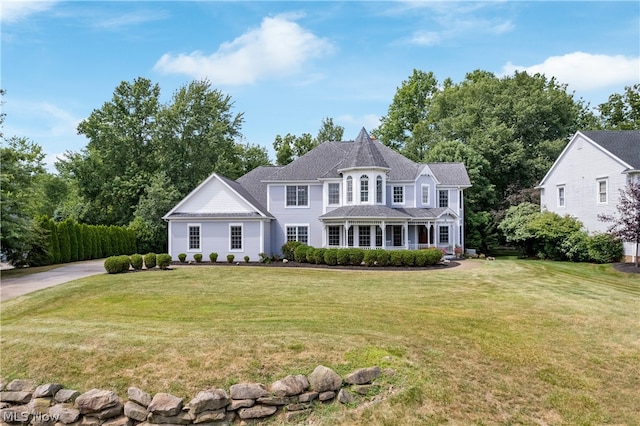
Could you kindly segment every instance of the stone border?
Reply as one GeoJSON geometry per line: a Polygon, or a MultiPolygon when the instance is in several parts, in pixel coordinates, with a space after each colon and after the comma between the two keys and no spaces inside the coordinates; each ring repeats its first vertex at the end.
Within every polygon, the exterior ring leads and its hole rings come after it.
{"type": "Polygon", "coordinates": [[[224,389],[211,389],[200,391],[195,397],[185,404],[183,399],[168,393],[158,393],[154,396],[136,387],[129,387],[126,400],[122,400],[114,391],[93,389],[83,393],[65,388],[60,384],[45,384],[38,386],[31,380],[16,379],[8,383],[0,382],[0,421],[3,426],[153,426],[157,425],[170,426],[182,425],[205,426],[221,426],[252,419],[259,420],[281,414],[285,421],[297,421],[312,413],[314,405],[338,401],[343,404],[357,405],[367,396],[380,393],[381,386],[373,382],[383,374],[392,375],[394,370],[382,370],[377,366],[359,369],[343,378],[329,368],[319,364],[310,375],[290,375],[271,384],[268,388],[260,383],[243,383],[231,385],[228,392],[224,389]]]}

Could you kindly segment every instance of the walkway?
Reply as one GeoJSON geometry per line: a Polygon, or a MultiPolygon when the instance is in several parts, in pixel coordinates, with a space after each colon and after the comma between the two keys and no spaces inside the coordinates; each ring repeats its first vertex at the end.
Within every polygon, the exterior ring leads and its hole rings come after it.
{"type": "Polygon", "coordinates": [[[105,273],[104,264],[104,259],[70,263],[48,271],[25,275],[20,277],[12,278],[4,278],[0,279],[0,301],[5,301],[35,291],[89,276],[105,273]]]}

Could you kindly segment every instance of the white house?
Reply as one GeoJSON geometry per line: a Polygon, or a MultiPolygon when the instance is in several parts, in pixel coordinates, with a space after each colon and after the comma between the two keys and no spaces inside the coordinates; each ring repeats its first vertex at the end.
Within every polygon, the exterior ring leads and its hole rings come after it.
{"type": "MultiPolygon", "coordinates": [[[[616,215],[621,190],[631,181],[640,181],[640,131],[631,130],[629,131],[580,131],[575,134],[538,186],[541,190],[541,208],[562,215],[570,215],[579,219],[589,232],[605,232],[611,224],[598,220],[598,215],[616,215]]],[[[635,254],[635,244],[625,243],[625,258],[630,262],[635,254]]]]}
{"type": "Polygon", "coordinates": [[[234,181],[215,173],[210,176],[166,214],[164,218],[168,223],[169,252],[174,258],[184,252],[189,260],[198,252],[206,259],[210,252],[217,252],[221,258],[233,253],[238,260],[247,255],[253,261],[258,260],[259,253],[280,254],[282,245],[288,240],[297,240],[315,247],[359,247],[367,249],[415,249],[425,247],[440,247],[451,253],[456,245],[464,248],[463,229],[464,203],[463,191],[471,185],[465,166],[460,163],[416,163],[373,139],[363,128],[355,141],[325,142],[286,166],[261,166],[234,181]]]}

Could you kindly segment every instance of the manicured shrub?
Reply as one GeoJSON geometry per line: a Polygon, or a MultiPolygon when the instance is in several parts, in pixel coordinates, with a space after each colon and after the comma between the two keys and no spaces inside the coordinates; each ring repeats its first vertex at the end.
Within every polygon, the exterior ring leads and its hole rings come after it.
{"type": "Polygon", "coordinates": [[[217,262],[218,254],[219,253],[213,252],[209,254],[209,258],[212,263],[213,263],[217,262]]]}
{"type": "Polygon", "coordinates": [[[114,274],[126,272],[129,270],[130,265],[130,261],[129,256],[123,255],[118,256],[112,256],[105,259],[104,264],[105,270],[110,274],[114,274]]]}
{"type": "Polygon", "coordinates": [[[154,253],[147,253],[144,257],[144,262],[147,269],[150,269],[155,268],[156,264],[156,254],[154,253]]]}
{"type": "Polygon", "coordinates": [[[339,250],[340,249],[336,249],[332,248],[331,249],[327,249],[324,253],[324,260],[327,265],[333,266],[337,265],[337,254],[339,250]]]}
{"type": "Polygon", "coordinates": [[[229,254],[226,256],[227,260],[228,263],[232,263],[234,261],[235,257],[233,254],[229,254]]]}
{"type": "Polygon", "coordinates": [[[600,233],[589,237],[588,242],[588,250],[589,256],[593,262],[600,263],[612,263],[620,260],[624,253],[623,243],[616,237],[610,234],[600,233]]]}
{"type": "Polygon", "coordinates": [[[166,270],[170,266],[172,259],[171,255],[170,255],[166,253],[161,253],[163,254],[158,254],[156,258],[157,262],[157,266],[161,269],[166,270]]]}
{"type": "Polygon", "coordinates": [[[179,255],[178,253],[178,258],[181,263],[185,263],[186,261],[186,257],[188,256],[184,253],[180,253],[179,255]]]}
{"type": "Polygon", "coordinates": [[[415,252],[414,261],[414,265],[417,267],[423,267],[427,265],[428,259],[428,253],[424,250],[416,250],[415,252]]]}
{"type": "Polygon", "coordinates": [[[299,246],[303,245],[303,243],[298,241],[288,241],[281,247],[283,258],[290,260],[294,260],[295,258],[295,251],[299,246]]]}
{"type": "Polygon", "coordinates": [[[301,263],[306,263],[307,261],[307,251],[312,247],[302,244],[296,247],[294,251],[294,260],[301,263]]]}
{"type": "Polygon", "coordinates": [[[406,251],[402,251],[402,265],[407,266],[411,267],[415,265],[415,252],[412,250],[404,250],[406,251]]]}
{"type": "Polygon", "coordinates": [[[426,253],[427,259],[426,265],[428,266],[435,265],[440,262],[443,256],[443,254],[441,250],[436,248],[428,248],[430,249],[425,249],[424,252],[426,253]]]}
{"type": "Polygon", "coordinates": [[[363,259],[366,265],[370,267],[375,266],[376,266],[378,253],[381,250],[366,250],[364,254],[364,259],[363,259]]]}
{"type": "Polygon", "coordinates": [[[323,248],[317,248],[313,251],[314,255],[314,263],[317,264],[325,264],[324,256],[327,249],[323,248]]]}
{"type": "Polygon", "coordinates": [[[378,254],[377,255],[377,260],[378,266],[388,266],[390,263],[390,251],[384,250],[380,250],[378,254]]]}
{"type": "Polygon", "coordinates": [[[250,257],[246,255],[245,254],[244,258],[243,258],[245,263],[249,263],[250,261],[250,257]]]}
{"type": "Polygon", "coordinates": [[[337,253],[337,261],[339,265],[349,265],[350,263],[350,254],[349,249],[339,249],[337,253]]]}
{"type": "Polygon", "coordinates": [[[310,247],[310,248],[306,250],[306,262],[309,263],[315,263],[315,252],[317,249],[313,247],[310,247]]]}
{"type": "Polygon", "coordinates": [[[202,261],[203,255],[200,253],[195,253],[193,256],[195,262],[197,263],[201,263],[202,261]]]}
{"type": "Polygon", "coordinates": [[[390,252],[390,262],[391,266],[393,266],[397,267],[402,266],[403,262],[403,252],[399,250],[394,250],[390,252]]]}
{"type": "Polygon", "coordinates": [[[259,262],[261,263],[270,264],[272,261],[271,257],[267,254],[263,252],[261,253],[259,253],[259,262]]]}
{"type": "Polygon", "coordinates": [[[365,251],[368,251],[360,248],[351,248],[353,249],[349,249],[349,257],[351,264],[358,266],[362,264],[364,257],[365,251]]]}
{"type": "Polygon", "coordinates": [[[130,263],[134,270],[141,270],[143,266],[143,256],[139,254],[134,254],[130,256],[130,263]]]}

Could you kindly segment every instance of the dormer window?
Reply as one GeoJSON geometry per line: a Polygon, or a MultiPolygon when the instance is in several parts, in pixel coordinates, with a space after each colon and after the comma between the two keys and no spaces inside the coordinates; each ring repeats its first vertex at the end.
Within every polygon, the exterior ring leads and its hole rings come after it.
{"type": "Polygon", "coordinates": [[[360,179],[360,201],[363,202],[368,202],[369,198],[369,179],[367,175],[363,175],[360,179]]]}
{"type": "Polygon", "coordinates": [[[350,176],[348,176],[347,179],[347,191],[346,189],[347,195],[347,203],[352,203],[353,201],[353,178],[350,176]]]}
{"type": "Polygon", "coordinates": [[[381,176],[377,176],[376,181],[376,203],[378,204],[382,204],[383,202],[383,180],[381,176]]]}

